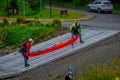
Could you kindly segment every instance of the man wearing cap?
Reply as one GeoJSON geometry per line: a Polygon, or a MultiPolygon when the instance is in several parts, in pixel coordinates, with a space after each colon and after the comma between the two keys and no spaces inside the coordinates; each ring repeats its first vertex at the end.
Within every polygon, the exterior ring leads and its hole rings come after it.
{"type": "MultiPolygon", "coordinates": [[[[72,34],[72,38],[76,35],[80,35],[80,39],[79,37],[80,43],[83,43],[82,36],[82,25],[81,27],[80,22],[77,22],[73,24],[70,26],[70,31],[72,34]]],[[[73,44],[72,45],[73,47],[73,44]]]]}
{"type": "Polygon", "coordinates": [[[33,43],[33,39],[29,38],[31,39],[27,39],[29,40],[24,42],[21,44],[21,47],[18,52],[19,52],[23,55],[24,59],[25,67],[29,67],[31,65],[27,63],[29,62],[28,61],[29,57],[28,57],[30,53],[30,48],[33,43]]]}

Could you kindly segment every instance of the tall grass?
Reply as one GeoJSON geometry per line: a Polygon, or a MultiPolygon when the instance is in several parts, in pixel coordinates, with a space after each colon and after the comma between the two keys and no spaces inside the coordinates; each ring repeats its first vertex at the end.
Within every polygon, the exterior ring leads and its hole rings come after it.
{"type": "Polygon", "coordinates": [[[114,5],[114,11],[116,12],[120,12],[120,5],[119,4],[115,4],[117,5],[114,5]]]}
{"type": "Polygon", "coordinates": [[[3,47],[12,46],[12,48],[14,48],[18,47],[20,43],[28,39],[29,38],[33,38],[35,42],[37,42],[44,39],[44,38],[48,39],[47,38],[55,36],[55,35],[57,32],[56,28],[57,29],[61,27],[61,23],[60,20],[54,20],[54,22],[52,23],[44,24],[38,21],[29,23],[23,26],[17,25],[11,25],[11,24],[8,26],[6,26],[0,29],[0,41],[1,39],[3,43],[0,45],[0,47],[3,47]],[[50,26],[47,26],[48,25],[50,26]]]}
{"type": "Polygon", "coordinates": [[[113,59],[112,62],[108,63],[110,62],[103,63],[93,64],[91,64],[87,67],[86,67],[84,71],[83,71],[81,76],[76,76],[76,79],[74,80],[120,80],[120,59],[113,59]]]}

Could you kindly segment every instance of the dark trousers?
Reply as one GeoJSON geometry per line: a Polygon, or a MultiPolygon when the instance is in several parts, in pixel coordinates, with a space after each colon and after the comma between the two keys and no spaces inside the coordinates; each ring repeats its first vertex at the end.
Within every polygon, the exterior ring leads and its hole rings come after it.
{"type": "MultiPolygon", "coordinates": [[[[84,42],[82,40],[82,36],[83,35],[72,32],[72,38],[77,35],[79,35],[79,39],[80,43],[84,42]]],[[[72,42],[72,46],[73,48],[73,44],[72,42]]]]}
{"type": "Polygon", "coordinates": [[[28,58],[25,54],[26,53],[22,53],[24,60],[24,64],[27,65],[28,63],[29,56],[28,58]]]}

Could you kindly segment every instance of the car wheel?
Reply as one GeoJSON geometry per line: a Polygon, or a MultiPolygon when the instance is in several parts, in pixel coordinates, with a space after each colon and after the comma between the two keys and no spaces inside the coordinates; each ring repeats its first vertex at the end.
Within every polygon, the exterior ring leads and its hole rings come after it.
{"type": "Polygon", "coordinates": [[[91,8],[89,6],[88,8],[88,12],[91,12],[91,8]]]}
{"type": "Polygon", "coordinates": [[[112,11],[109,11],[109,13],[112,13],[112,11]]]}
{"type": "Polygon", "coordinates": [[[99,7],[98,9],[98,13],[101,13],[101,9],[99,7]]]}

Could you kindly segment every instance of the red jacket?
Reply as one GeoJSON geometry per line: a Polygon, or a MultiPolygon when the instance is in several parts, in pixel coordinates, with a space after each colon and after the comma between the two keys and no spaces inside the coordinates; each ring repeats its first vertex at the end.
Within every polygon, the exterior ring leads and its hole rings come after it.
{"type": "Polygon", "coordinates": [[[24,54],[27,56],[29,56],[30,52],[31,42],[26,42],[26,48],[27,52],[24,54]]]}
{"type": "Polygon", "coordinates": [[[19,51],[19,52],[25,54],[27,56],[29,56],[30,52],[31,42],[27,41],[25,43],[24,41],[21,45],[21,47],[19,51]]]}

